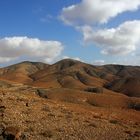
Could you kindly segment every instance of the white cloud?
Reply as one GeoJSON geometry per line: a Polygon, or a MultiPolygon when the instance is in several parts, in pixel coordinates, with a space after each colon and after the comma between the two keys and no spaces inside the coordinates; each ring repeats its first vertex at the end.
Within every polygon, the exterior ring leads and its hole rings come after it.
{"type": "Polygon", "coordinates": [[[68,56],[63,56],[62,60],[63,59],[71,59],[79,61],[83,61],[78,57],[72,57],[72,58],[68,56]]]}
{"type": "Polygon", "coordinates": [[[41,18],[40,17],[40,21],[43,23],[47,23],[52,21],[50,20],[54,20],[54,17],[51,15],[49,14],[41,18]]]}
{"type": "Polygon", "coordinates": [[[104,65],[105,64],[105,60],[95,60],[93,63],[93,65],[104,65]]]}
{"type": "Polygon", "coordinates": [[[100,23],[104,23],[108,22],[109,19],[117,16],[117,15],[127,11],[134,11],[138,9],[140,5],[140,0],[103,0],[83,0],[78,4],[72,5],[68,7],[63,8],[60,18],[67,24],[71,25],[75,25],[80,24],[80,25],[100,23]]]}
{"type": "Polygon", "coordinates": [[[86,42],[94,43],[96,44],[101,47],[102,47],[103,50],[102,51],[103,54],[115,55],[119,54],[122,55],[130,53],[136,50],[140,45],[140,20],[135,20],[133,21],[128,21],[122,24],[116,28],[107,29],[103,29],[96,31],[94,31],[91,27],[87,26],[82,27],[81,29],[83,33],[85,43],[86,42]]]}
{"type": "Polygon", "coordinates": [[[0,57],[0,63],[4,63],[9,62],[16,59],[17,58],[12,58],[4,57],[0,57]]]}
{"type": "Polygon", "coordinates": [[[31,58],[37,60],[46,60],[44,59],[51,61],[61,54],[62,50],[63,50],[63,46],[61,42],[57,41],[48,41],[40,40],[37,38],[19,37],[5,37],[0,39],[0,63],[8,62],[12,60],[17,58],[24,57],[31,58]]]}

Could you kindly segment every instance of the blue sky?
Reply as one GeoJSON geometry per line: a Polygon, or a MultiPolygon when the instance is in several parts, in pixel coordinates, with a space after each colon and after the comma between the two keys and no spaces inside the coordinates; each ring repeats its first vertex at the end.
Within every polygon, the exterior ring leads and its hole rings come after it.
{"type": "MultiPolygon", "coordinates": [[[[123,64],[134,64],[132,61],[132,57],[136,61],[135,65],[139,65],[139,42],[136,40],[134,43],[133,40],[139,35],[139,31],[136,31],[137,36],[130,42],[125,44],[123,38],[122,40],[123,35],[119,34],[120,36],[115,38],[116,37],[108,38],[105,41],[103,35],[109,32],[109,36],[113,36],[118,34],[119,26],[122,31],[126,32],[131,26],[130,34],[133,28],[139,27],[140,13],[140,0],[134,0],[135,5],[129,8],[127,7],[128,3],[122,3],[127,6],[125,6],[113,15],[106,13],[106,15],[103,15],[103,11],[100,10],[100,3],[96,4],[97,0],[87,0],[87,2],[80,0],[11,0],[1,0],[0,3],[0,66],[3,66],[26,60],[33,61],[42,61],[48,63],[52,63],[58,60],[69,57],[75,59],[84,61],[89,63],[98,64],[118,63],[123,64]],[[27,45],[30,39],[33,43],[35,38],[39,41],[40,45],[36,46],[34,51],[34,47],[29,45],[30,49],[28,51],[28,45],[27,45]],[[54,40],[62,44],[60,44],[52,49],[51,49],[50,45],[48,48],[48,42],[44,43],[40,41],[51,41],[51,45],[53,46],[54,40]],[[107,46],[115,42],[121,36],[120,42],[122,41],[122,47],[117,44],[112,46],[107,46]],[[94,6],[88,7],[92,9],[89,14],[87,4],[92,4],[97,6],[98,10],[94,10],[94,6]],[[18,48],[13,47],[13,42],[22,40],[21,46],[19,45],[15,46],[18,48]],[[41,55],[41,49],[44,51],[48,52],[48,53],[41,55]],[[115,33],[110,33],[111,28],[115,29],[115,33]],[[100,18],[94,17],[94,12],[98,17],[98,11],[100,18]],[[76,6],[69,10],[69,7],[73,5],[76,6]],[[79,12],[78,8],[82,11],[77,15],[75,14],[79,12]],[[13,41],[9,46],[8,42],[12,40],[13,41]],[[35,51],[40,51],[36,56],[35,51]],[[125,22],[129,22],[128,25],[124,24],[125,22]],[[89,18],[83,17],[90,15],[89,18]],[[117,46],[118,50],[113,48],[117,46]],[[85,10],[85,14],[81,14],[85,10]],[[54,50],[56,49],[61,49],[58,51],[54,50]],[[34,52],[34,56],[30,55],[34,52]],[[127,49],[126,45],[130,46],[127,49]],[[93,16],[91,15],[93,10],[93,16]],[[49,53],[54,53],[54,55],[49,53]],[[87,8],[86,10],[84,6],[87,8]],[[90,29],[90,33],[88,32],[90,29]],[[96,32],[98,33],[96,36],[96,32]],[[40,47],[44,47],[43,49],[40,47]],[[121,47],[123,48],[121,51],[121,47]],[[23,54],[20,52],[24,52],[23,54]]],[[[112,9],[115,4],[111,4],[110,9],[108,7],[104,7],[111,11],[112,13],[112,9]]],[[[128,40],[132,37],[129,35],[128,40]]],[[[125,33],[124,37],[127,37],[125,33]]]]}

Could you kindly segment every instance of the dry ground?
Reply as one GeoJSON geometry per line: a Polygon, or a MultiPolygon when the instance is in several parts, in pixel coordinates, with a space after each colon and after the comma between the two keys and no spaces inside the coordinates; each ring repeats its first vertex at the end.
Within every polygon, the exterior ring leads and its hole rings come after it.
{"type": "MultiPolygon", "coordinates": [[[[106,102],[103,104],[94,105],[87,102],[87,93],[81,93],[81,99],[77,99],[78,97],[78,91],[75,91],[76,95],[72,99],[72,92],[74,93],[74,89],[69,95],[70,91],[67,89],[63,90],[63,93],[58,89],[53,89],[56,93],[55,99],[53,95],[47,94],[46,98],[40,97],[37,92],[37,88],[21,85],[16,85],[9,87],[0,87],[0,132],[1,134],[0,139],[4,140],[4,130],[10,127],[13,129],[17,129],[15,136],[18,132],[22,132],[21,133],[19,140],[140,140],[140,112],[135,110],[124,107],[112,106],[106,106],[106,102]],[[60,97],[59,94],[62,94],[60,97]]],[[[93,99],[97,98],[94,93],[93,99]]]]}

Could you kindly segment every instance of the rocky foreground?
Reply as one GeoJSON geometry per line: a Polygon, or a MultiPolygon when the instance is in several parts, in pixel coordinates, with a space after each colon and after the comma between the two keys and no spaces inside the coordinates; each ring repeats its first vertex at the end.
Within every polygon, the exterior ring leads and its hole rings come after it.
{"type": "MultiPolygon", "coordinates": [[[[66,92],[67,97],[61,98],[59,96],[55,97],[47,95],[42,97],[41,96],[42,93],[44,96],[47,91],[41,90],[36,87],[33,87],[20,84],[14,84],[0,87],[0,140],[140,140],[140,111],[133,109],[122,108],[115,106],[114,107],[102,105],[101,106],[87,102],[87,98],[81,98],[74,100],[76,98],[72,98],[71,94],[68,93],[68,89],[63,90],[63,92],[66,92]]],[[[57,92],[61,89],[56,89],[57,92]]]]}

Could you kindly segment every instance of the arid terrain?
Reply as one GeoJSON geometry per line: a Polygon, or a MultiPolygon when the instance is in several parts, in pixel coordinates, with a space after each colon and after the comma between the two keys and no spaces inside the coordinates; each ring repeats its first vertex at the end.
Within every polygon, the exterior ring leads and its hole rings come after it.
{"type": "Polygon", "coordinates": [[[136,66],[111,65],[95,66],[78,61],[69,59],[65,59],[51,65],[38,62],[24,62],[3,68],[0,68],[0,140],[140,140],[140,67],[136,66]]]}

